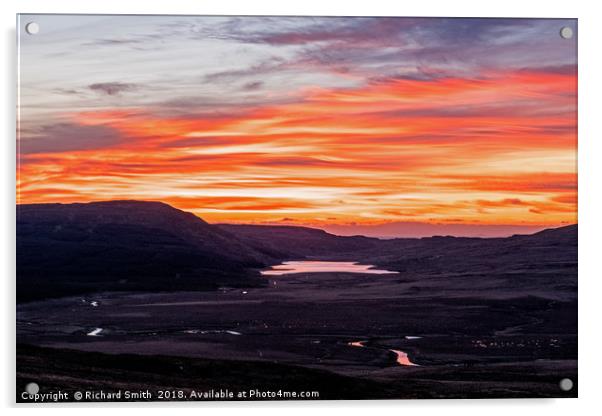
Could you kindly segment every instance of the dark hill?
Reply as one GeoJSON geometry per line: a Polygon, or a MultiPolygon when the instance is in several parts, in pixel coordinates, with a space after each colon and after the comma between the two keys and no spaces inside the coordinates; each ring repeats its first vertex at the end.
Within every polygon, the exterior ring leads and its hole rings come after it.
{"type": "Polygon", "coordinates": [[[259,226],[219,226],[236,233],[248,244],[274,257],[293,258],[299,259],[305,256],[315,259],[335,261],[355,261],[365,264],[373,264],[385,269],[398,271],[400,282],[410,285],[411,294],[417,296],[473,296],[483,298],[538,296],[559,299],[575,299],[577,294],[577,225],[544,230],[530,235],[517,235],[505,238],[475,238],[444,236],[382,240],[364,237],[340,237],[318,230],[299,227],[259,226]]]}
{"type": "Polygon", "coordinates": [[[495,264],[495,269],[531,266],[540,266],[544,264],[556,264],[565,263],[574,266],[577,261],[577,224],[564,227],[544,230],[530,235],[517,235],[506,238],[473,238],[442,236],[417,239],[404,239],[384,240],[377,250],[372,251],[369,256],[371,260],[379,264],[397,265],[399,266],[422,262],[431,266],[438,264],[450,271],[457,269],[474,271],[492,268],[495,264]]]}
{"type": "Polygon", "coordinates": [[[441,237],[383,240],[359,236],[341,237],[316,229],[303,227],[219,224],[212,225],[193,215],[160,202],[111,201],[82,204],[38,204],[17,206],[17,300],[22,301],[93,292],[122,290],[141,291],[186,290],[206,290],[226,285],[243,286],[264,284],[256,269],[288,259],[317,258],[327,260],[349,260],[378,265],[401,273],[404,279],[414,279],[422,285],[436,284],[431,278],[438,278],[437,287],[471,287],[478,283],[484,286],[487,281],[493,294],[507,287],[530,293],[528,287],[565,293],[576,294],[577,259],[577,225],[546,230],[530,235],[518,235],[507,238],[473,238],[441,237]]]}
{"type": "Polygon", "coordinates": [[[362,236],[343,237],[334,235],[322,230],[305,227],[293,226],[281,226],[234,224],[217,224],[220,228],[237,236],[244,242],[258,251],[268,256],[279,259],[298,259],[309,256],[325,256],[342,253],[352,253],[378,247],[381,240],[362,236]]]}
{"type": "Polygon", "coordinates": [[[261,281],[249,268],[262,267],[269,262],[267,258],[222,229],[208,224],[194,215],[159,202],[112,201],[81,204],[37,204],[17,206],[17,296],[19,301],[104,290],[188,290],[212,288],[224,284],[237,285],[256,284],[261,281]]]}
{"type": "Polygon", "coordinates": [[[577,224],[565,227],[545,230],[531,235],[517,235],[506,238],[475,238],[435,237],[416,239],[383,240],[377,249],[356,253],[359,258],[364,262],[399,271],[404,278],[416,282],[414,289],[416,295],[442,293],[447,293],[450,297],[452,292],[466,296],[490,297],[531,295],[563,299],[575,299],[577,295],[577,224]]]}

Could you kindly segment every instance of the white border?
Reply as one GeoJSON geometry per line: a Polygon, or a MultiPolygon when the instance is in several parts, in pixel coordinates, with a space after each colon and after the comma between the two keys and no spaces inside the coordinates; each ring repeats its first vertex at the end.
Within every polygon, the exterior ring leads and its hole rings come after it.
{"type": "MultiPolygon", "coordinates": [[[[579,18],[579,217],[580,226],[579,247],[579,399],[550,400],[406,401],[236,403],[160,404],[104,404],[83,410],[84,404],[72,406],[48,406],[39,410],[51,414],[63,414],[70,411],[102,415],[108,411],[125,414],[130,408],[144,407],[144,413],[165,414],[167,407],[181,411],[235,414],[244,412],[246,416],[287,413],[287,416],[304,415],[310,412],[344,412],[348,415],[363,414],[374,409],[379,415],[409,413],[459,415],[480,414],[506,416],[510,413],[538,412],[546,415],[591,414],[597,407],[601,374],[599,349],[601,344],[598,300],[602,293],[602,279],[597,260],[602,242],[600,219],[602,212],[600,189],[602,158],[601,146],[602,138],[600,108],[601,47],[596,41],[602,38],[602,16],[596,8],[596,2],[575,0],[530,2],[523,0],[506,0],[495,2],[462,0],[444,1],[419,0],[406,2],[390,0],[306,0],[291,2],[270,0],[221,0],[216,2],[183,0],[145,1],[104,0],[95,2],[76,0],[5,0],[0,3],[4,52],[1,66],[4,97],[0,114],[5,127],[2,139],[2,245],[0,252],[3,288],[1,345],[2,353],[0,384],[0,404],[14,411],[14,269],[15,155],[15,105],[16,85],[15,13],[24,13],[210,14],[333,15],[512,17],[562,17],[579,18]]],[[[27,407],[26,413],[36,410],[27,407]]]]}

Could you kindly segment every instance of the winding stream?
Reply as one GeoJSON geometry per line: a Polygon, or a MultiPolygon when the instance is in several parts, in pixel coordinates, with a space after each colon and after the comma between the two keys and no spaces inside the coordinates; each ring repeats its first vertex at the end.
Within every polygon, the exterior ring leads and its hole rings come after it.
{"type": "MultiPolygon", "coordinates": [[[[388,349],[388,351],[392,352],[397,356],[396,361],[398,365],[407,366],[419,366],[418,364],[411,362],[407,353],[403,351],[399,350],[392,349],[388,349]]],[[[348,343],[349,346],[363,348],[377,348],[375,347],[368,347],[365,345],[367,341],[353,341],[348,343]]],[[[419,337],[412,337],[415,338],[421,338],[419,337]]]]}

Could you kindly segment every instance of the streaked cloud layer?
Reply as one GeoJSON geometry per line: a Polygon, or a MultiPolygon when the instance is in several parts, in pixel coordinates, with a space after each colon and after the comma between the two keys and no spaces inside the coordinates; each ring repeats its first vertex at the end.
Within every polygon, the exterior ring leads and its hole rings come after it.
{"type": "Polygon", "coordinates": [[[21,36],[19,203],[64,202],[115,199],[162,200],[216,222],[285,222],[318,226],[402,222],[472,224],[557,225],[576,222],[576,40],[564,40],[557,34],[562,26],[576,27],[572,20],[497,19],[228,17],[34,16],[42,28],[38,36],[21,36]]]}

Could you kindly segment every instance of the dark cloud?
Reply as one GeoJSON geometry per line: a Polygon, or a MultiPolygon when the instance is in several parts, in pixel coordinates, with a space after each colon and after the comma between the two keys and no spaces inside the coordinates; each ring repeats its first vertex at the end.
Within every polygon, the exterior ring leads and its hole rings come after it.
{"type": "Polygon", "coordinates": [[[243,90],[248,91],[254,91],[259,89],[263,86],[263,82],[261,81],[250,81],[252,82],[245,83],[242,88],[243,90]]]}
{"type": "Polygon", "coordinates": [[[81,91],[75,90],[77,89],[61,88],[57,88],[53,90],[55,93],[65,95],[77,95],[81,94],[81,91]]]}
{"type": "Polygon", "coordinates": [[[388,83],[392,81],[402,80],[415,81],[435,81],[447,78],[449,78],[449,74],[430,68],[416,67],[404,72],[395,72],[385,75],[380,75],[369,77],[368,82],[376,84],[388,83]]]}
{"type": "Polygon", "coordinates": [[[518,73],[525,72],[530,73],[535,72],[543,74],[571,75],[577,74],[577,64],[568,64],[566,65],[544,66],[540,67],[522,68],[516,72],[520,72],[518,73]]]}
{"type": "Polygon", "coordinates": [[[82,46],[105,46],[120,45],[124,45],[139,44],[145,41],[142,39],[126,39],[106,38],[98,39],[88,42],[82,44],[82,46]]]}
{"type": "MultiPolygon", "coordinates": [[[[371,112],[367,111],[361,116],[368,117],[383,117],[392,119],[417,118],[415,117],[461,118],[516,117],[520,118],[533,117],[545,118],[567,114],[566,108],[562,105],[557,106],[551,105],[543,107],[537,98],[523,97],[512,98],[493,103],[468,105],[456,104],[445,104],[429,106],[417,109],[406,108],[406,109],[371,112]]],[[[533,131],[538,130],[543,133],[554,134],[562,134],[574,131],[575,125],[561,126],[549,125],[551,126],[530,126],[529,129],[533,131]]],[[[483,130],[482,134],[488,131],[499,131],[499,129],[483,130]]]]}
{"type": "Polygon", "coordinates": [[[404,30],[415,24],[416,19],[408,18],[337,17],[244,17],[232,19],[202,33],[207,36],[247,43],[263,43],[275,46],[282,45],[305,45],[317,43],[342,42],[353,44],[362,43],[367,41],[372,42],[377,39],[386,44],[398,45],[404,40],[398,36],[404,30]]]}
{"type": "Polygon", "coordinates": [[[57,123],[59,124],[47,125],[39,128],[27,135],[20,137],[19,144],[19,152],[23,154],[44,153],[53,153],[69,151],[94,149],[106,147],[117,144],[122,138],[121,134],[115,129],[107,126],[99,125],[94,126],[71,123],[57,123]]]}
{"type": "Polygon", "coordinates": [[[253,33],[241,41],[265,43],[274,46],[294,45],[303,46],[295,58],[301,64],[332,68],[375,69],[386,77],[390,74],[408,78],[425,79],[447,76],[475,75],[485,68],[527,68],[546,65],[562,70],[569,70],[576,62],[575,43],[563,41],[557,33],[559,26],[573,24],[572,20],[536,19],[412,18],[353,18],[333,19],[323,18],[317,23],[286,30],[271,29],[263,33],[253,33]]]}
{"type": "Polygon", "coordinates": [[[230,96],[201,95],[195,96],[184,96],[171,99],[157,103],[157,108],[161,109],[161,113],[156,113],[167,117],[174,116],[189,119],[219,119],[231,117],[234,111],[239,115],[256,110],[257,106],[274,105],[284,104],[299,101],[294,97],[281,96],[267,97],[256,90],[248,90],[244,96],[237,96],[233,94],[230,96]]]}
{"type": "Polygon", "coordinates": [[[258,80],[269,80],[273,74],[294,76],[299,73],[311,78],[311,73],[348,74],[369,83],[389,82],[394,79],[419,81],[438,80],[451,77],[476,79],[498,71],[542,69],[552,72],[564,73],[576,70],[576,54],[574,42],[567,42],[558,36],[558,27],[565,26],[577,27],[574,20],[539,19],[420,18],[370,17],[235,17],[215,24],[184,25],[192,38],[213,38],[240,44],[267,44],[273,52],[269,58],[253,65],[230,68],[204,76],[201,82],[240,85],[242,91],[254,91],[258,80]],[[279,51],[287,51],[282,56],[279,51]]]}
{"type": "Polygon", "coordinates": [[[213,82],[237,80],[246,77],[253,77],[259,75],[264,75],[281,71],[284,68],[285,62],[282,58],[276,57],[271,57],[270,59],[249,67],[243,68],[231,69],[208,74],[203,77],[204,82],[213,83],[213,82]]]}
{"type": "Polygon", "coordinates": [[[137,85],[136,84],[116,82],[107,82],[105,83],[95,83],[88,86],[90,90],[103,94],[110,95],[118,95],[123,92],[130,91],[137,89],[137,85]]]}

